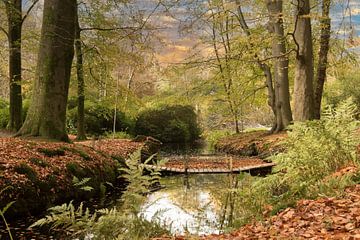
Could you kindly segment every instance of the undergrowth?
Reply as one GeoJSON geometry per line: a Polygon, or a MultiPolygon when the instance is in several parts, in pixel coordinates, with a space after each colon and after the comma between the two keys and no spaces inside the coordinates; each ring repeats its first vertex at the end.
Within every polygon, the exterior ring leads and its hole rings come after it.
{"type": "MultiPolygon", "coordinates": [[[[65,234],[74,238],[85,239],[147,239],[167,233],[161,225],[155,221],[146,221],[140,214],[140,205],[145,200],[147,192],[149,194],[149,187],[159,180],[159,173],[149,169],[145,170],[150,174],[144,175],[145,165],[151,158],[146,161],[145,164],[141,164],[141,150],[136,151],[126,162],[127,168],[118,169],[124,173],[122,176],[128,183],[126,190],[121,198],[122,202],[121,207],[115,207],[111,209],[104,209],[91,213],[89,209],[85,209],[81,203],[77,209],[72,202],[58,206],[49,209],[50,214],[34,223],[31,227],[40,227],[44,225],[50,225],[52,229],[63,230],[65,234]]],[[[75,181],[82,186],[86,183],[86,179],[81,181],[75,181]]]]}
{"type": "Polygon", "coordinates": [[[359,123],[355,118],[356,114],[356,106],[349,101],[342,103],[337,109],[329,108],[324,112],[321,120],[296,123],[290,127],[287,138],[284,143],[285,147],[287,151],[269,158],[277,164],[272,175],[265,178],[256,178],[246,177],[240,181],[240,187],[238,190],[237,200],[235,209],[237,217],[236,226],[244,225],[255,218],[260,220],[266,213],[275,214],[281,210],[295,205],[298,200],[303,199],[314,199],[320,197],[332,197],[341,195],[346,187],[355,184],[359,176],[359,171],[351,173],[339,175],[334,173],[345,167],[351,166],[358,167],[359,163],[356,150],[359,143],[359,135],[358,131],[359,123]]]}

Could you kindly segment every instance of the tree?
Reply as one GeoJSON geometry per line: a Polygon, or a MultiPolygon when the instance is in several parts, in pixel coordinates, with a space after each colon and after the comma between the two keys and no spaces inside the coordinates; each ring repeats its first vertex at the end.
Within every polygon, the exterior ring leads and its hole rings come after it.
{"type": "Polygon", "coordinates": [[[41,34],[40,47],[38,58],[36,80],[35,78],[31,104],[25,121],[22,127],[17,134],[19,136],[38,136],[46,138],[59,140],[68,141],[68,137],[65,129],[67,100],[72,61],[74,54],[75,21],[76,13],[76,0],[45,0],[44,4],[43,21],[41,34]]]}
{"type": "Polygon", "coordinates": [[[274,86],[275,92],[275,96],[276,120],[276,130],[277,132],[284,129],[286,127],[292,122],[292,115],[290,103],[289,83],[288,70],[289,66],[289,62],[288,57],[286,51],[286,39],[284,34],[283,17],[283,0],[267,0],[267,6],[270,17],[269,31],[273,34],[272,53],[273,57],[275,61],[274,68],[275,83],[274,86]]]}
{"type": "Polygon", "coordinates": [[[78,106],[77,110],[78,114],[77,129],[77,140],[84,140],[86,139],[85,128],[85,83],[84,79],[83,60],[83,53],[81,39],[81,28],[80,28],[78,12],[79,11],[78,6],[76,11],[75,34],[75,43],[76,65],[77,78],[78,92],[78,106]]]}
{"type": "Polygon", "coordinates": [[[314,119],[314,89],[313,85],[314,77],[313,50],[311,21],[310,14],[310,0],[294,0],[294,4],[296,7],[295,20],[294,41],[296,45],[295,73],[294,86],[294,121],[302,121],[314,119]]]}
{"type": "MultiPolygon", "coordinates": [[[[272,52],[272,57],[275,61],[274,74],[272,74],[271,69],[269,65],[260,60],[257,52],[254,57],[255,57],[257,64],[263,72],[266,79],[266,85],[268,89],[268,103],[274,113],[275,119],[271,132],[279,132],[288,126],[292,120],[292,115],[290,103],[289,83],[288,76],[288,68],[289,62],[286,50],[283,21],[282,18],[282,1],[267,1],[267,6],[269,14],[269,24],[268,28],[270,33],[273,35],[272,52]]],[[[247,36],[251,38],[251,33],[243,13],[241,5],[239,0],[237,0],[238,9],[238,19],[241,27],[247,36]]],[[[254,48],[254,44],[250,41],[251,48],[254,48]]]]}
{"type": "Polygon", "coordinates": [[[331,0],[322,0],[322,15],[320,21],[321,32],[320,35],[320,49],[318,54],[319,58],[318,61],[316,81],[315,92],[315,96],[314,116],[316,119],[320,119],[321,113],[321,106],[324,84],[326,79],[326,75],[328,60],[329,45],[330,41],[331,31],[331,20],[329,16],[330,10],[331,0]]]}
{"type": "Polygon", "coordinates": [[[23,23],[35,5],[39,0],[34,0],[23,17],[22,10],[22,0],[2,0],[5,5],[6,12],[8,23],[8,30],[2,29],[8,38],[9,50],[9,75],[10,97],[10,112],[9,129],[14,130],[19,130],[22,124],[22,89],[21,85],[22,75],[21,52],[21,47],[22,27],[23,23]]]}

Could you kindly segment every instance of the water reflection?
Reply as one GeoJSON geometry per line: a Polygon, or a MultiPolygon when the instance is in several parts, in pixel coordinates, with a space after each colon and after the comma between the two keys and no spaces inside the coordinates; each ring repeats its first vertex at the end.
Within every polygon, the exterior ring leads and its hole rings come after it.
{"type": "Polygon", "coordinates": [[[141,209],[141,214],[148,220],[155,219],[168,226],[173,234],[183,234],[187,232],[200,235],[207,234],[220,233],[224,226],[229,223],[232,217],[232,209],[233,205],[232,196],[234,192],[228,190],[237,185],[237,179],[236,175],[215,174],[204,174],[202,175],[177,176],[162,178],[161,183],[167,187],[151,194],[150,194],[141,209]]]}

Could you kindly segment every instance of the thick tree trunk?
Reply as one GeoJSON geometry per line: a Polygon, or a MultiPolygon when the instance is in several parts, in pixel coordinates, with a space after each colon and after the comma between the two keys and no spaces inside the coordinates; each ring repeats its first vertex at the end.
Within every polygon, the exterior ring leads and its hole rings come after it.
{"type": "Polygon", "coordinates": [[[9,129],[15,131],[19,130],[22,124],[22,100],[21,77],[21,45],[22,23],[22,0],[12,0],[6,3],[6,10],[8,18],[8,31],[9,53],[9,68],[10,90],[10,114],[9,129]]]}
{"type": "Polygon", "coordinates": [[[331,20],[329,16],[331,0],[322,0],[322,16],[320,21],[321,27],[320,46],[318,63],[317,74],[315,93],[315,99],[314,97],[315,105],[315,111],[314,115],[315,119],[320,119],[321,113],[321,104],[323,92],[324,85],[326,78],[326,73],[328,61],[328,56],[330,39],[331,31],[331,20]]]}
{"type": "Polygon", "coordinates": [[[292,121],[292,113],[290,103],[289,83],[288,72],[289,62],[288,57],[286,51],[286,45],[284,32],[282,6],[283,8],[283,0],[267,0],[267,6],[270,17],[270,25],[269,29],[273,35],[273,41],[272,54],[275,60],[274,68],[275,84],[276,106],[277,111],[281,116],[277,116],[278,122],[277,131],[280,131],[287,127],[292,121]]]}
{"type": "Polygon", "coordinates": [[[44,4],[43,21],[38,59],[37,74],[34,85],[32,101],[25,121],[17,135],[22,135],[39,136],[45,138],[68,141],[68,137],[66,131],[66,109],[71,68],[72,61],[74,53],[75,19],[76,11],[76,0],[45,0],[44,4]]]}
{"type": "Polygon", "coordinates": [[[85,86],[83,70],[83,54],[81,40],[81,31],[79,23],[78,14],[78,9],[76,14],[75,33],[75,43],[76,65],[77,74],[78,88],[78,107],[77,130],[77,140],[84,140],[86,139],[85,128],[85,112],[84,108],[85,96],[85,86]]]}
{"type": "Polygon", "coordinates": [[[314,90],[313,86],[314,74],[312,32],[311,28],[310,7],[310,0],[294,0],[294,4],[296,7],[296,20],[294,38],[297,48],[296,64],[294,86],[294,121],[302,121],[314,119],[314,90]]]}

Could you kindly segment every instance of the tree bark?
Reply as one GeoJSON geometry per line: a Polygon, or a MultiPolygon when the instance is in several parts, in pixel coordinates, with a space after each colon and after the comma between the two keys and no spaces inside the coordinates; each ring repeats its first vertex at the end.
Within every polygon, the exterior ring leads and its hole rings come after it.
{"type": "Polygon", "coordinates": [[[66,112],[71,66],[74,54],[75,21],[76,11],[76,0],[45,0],[44,4],[43,21],[37,67],[37,72],[34,84],[32,100],[25,122],[17,135],[27,136],[39,136],[43,138],[60,140],[63,141],[68,141],[68,137],[66,131],[66,112]]]}
{"type": "Polygon", "coordinates": [[[272,54],[275,60],[274,68],[275,84],[276,106],[278,113],[282,117],[278,116],[278,122],[277,131],[280,131],[287,127],[292,121],[292,113],[290,104],[289,81],[288,73],[289,63],[288,57],[286,51],[286,42],[284,33],[283,18],[283,0],[267,0],[267,6],[269,13],[270,26],[269,30],[273,35],[273,41],[272,54]]]}
{"type": "Polygon", "coordinates": [[[81,40],[81,31],[79,23],[78,12],[78,7],[77,10],[76,14],[75,31],[75,46],[76,62],[76,66],[78,86],[78,106],[77,129],[77,140],[86,140],[85,125],[85,111],[84,107],[85,97],[85,86],[83,70],[83,54],[81,40]]]}
{"type": "Polygon", "coordinates": [[[294,4],[296,7],[296,16],[295,14],[296,21],[295,25],[294,38],[297,48],[294,87],[294,121],[302,121],[314,119],[314,91],[313,82],[314,78],[313,49],[312,36],[310,12],[310,0],[294,0],[294,4]]]}
{"type": "Polygon", "coordinates": [[[320,119],[321,113],[321,104],[323,92],[324,85],[326,78],[327,74],[326,73],[328,61],[328,56],[330,40],[331,30],[331,20],[329,16],[331,0],[322,0],[322,16],[320,22],[321,27],[320,46],[318,63],[316,83],[314,102],[315,102],[314,110],[314,114],[315,119],[320,119]]]}
{"type": "Polygon", "coordinates": [[[22,0],[12,0],[10,1],[5,1],[6,8],[6,12],[8,17],[8,31],[9,53],[9,62],[10,104],[10,114],[9,129],[15,131],[19,130],[22,124],[22,103],[21,74],[21,46],[22,24],[22,0]]]}

